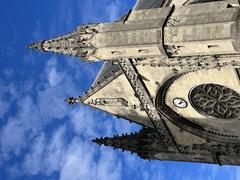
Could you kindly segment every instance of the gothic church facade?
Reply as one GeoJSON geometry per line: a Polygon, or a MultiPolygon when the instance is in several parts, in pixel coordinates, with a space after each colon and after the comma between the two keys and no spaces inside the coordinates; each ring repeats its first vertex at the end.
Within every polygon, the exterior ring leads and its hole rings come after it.
{"type": "Polygon", "coordinates": [[[89,91],[81,97],[70,97],[65,101],[70,104],[82,103],[138,124],[142,125],[143,129],[139,132],[134,134],[96,139],[93,142],[110,146],[135,153],[142,158],[150,160],[168,160],[209,163],[223,165],[240,165],[240,34],[240,9],[238,0],[138,0],[134,8],[116,22],[84,25],[79,27],[74,31],[63,36],[35,43],[28,47],[46,52],[52,52],[75,57],[85,61],[105,61],[97,77],[89,91]]]}

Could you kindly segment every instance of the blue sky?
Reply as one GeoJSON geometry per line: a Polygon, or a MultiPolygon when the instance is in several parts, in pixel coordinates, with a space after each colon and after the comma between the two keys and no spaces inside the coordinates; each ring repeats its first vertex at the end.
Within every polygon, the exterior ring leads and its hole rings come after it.
{"type": "Polygon", "coordinates": [[[156,180],[175,179],[229,179],[240,179],[240,168],[227,166],[221,167],[213,165],[154,161],[150,162],[142,160],[136,156],[106,147],[101,147],[92,143],[91,139],[101,136],[110,136],[119,133],[135,131],[142,127],[135,125],[81,105],[69,106],[64,103],[64,99],[69,96],[79,96],[91,85],[102,63],[84,63],[75,58],[71,58],[35,52],[25,48],[29,43],[69,32],[81,24],[92,22],[103,22],[113,21],[133,7],[135,0],[43,0],[39,1],[27,0],[21,1],[9,0],[1,2],[0,11],[0,103],[0,179],[25,179],[30,180],[51,179],[74,180],[91,179],[104,180],[109,179],[113,180],[124,179],[152,179],[156,180]]]}

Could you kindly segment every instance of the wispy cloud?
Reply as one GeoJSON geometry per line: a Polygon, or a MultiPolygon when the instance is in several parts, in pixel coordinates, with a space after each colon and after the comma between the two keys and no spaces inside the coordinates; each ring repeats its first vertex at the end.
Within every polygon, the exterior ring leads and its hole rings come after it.
{"type": "Polygon", "coordinates": [[[60,178],[60,179],[67,180],[67,179],[72,180],[83,179],[87,178],[92,179],[96,179],[96,172],[97,164],[95,163],[94,156],[95,152],[96,154],[96,149],[91,146],[85,141],[80,140],[82,139],[76,138],[75,138],[69,148],[66,156],[66,160],[64,165],[61,171],[60,178]]]}
{"type": "Polygon", "coordinates": [[[34,103],[31,97],[30,96],[27,96],[23,97],[18,97],[21,99],[18,99],[16,106],[18,109],[17,113],[16,113],[15,117],[10,117],[7,122],[7,123],[2,130],[2,136],[1,140],[2,146],[2,150],[7,153],[8,153],[8,151],[12,152],[12,150],[16,154],[18,154],[20,150],[27,143],[28,143],[28,139],[34,136],[38,133],[42,126],[40,113],[38,108],[34,103]]]}
{"type": "MultiPolygon", "coordinates": [[[[5,114],[8,112],[11,105],[16,99],[17,98],[19,93],[17,91],[15,85],[10,83],[11,84],[4,82],[1,78],[0,80],[0,87],[3,87],[1,88],[0,89],[0,119],[4,119],[2,120],[7,121],[4,118],[5,114]]],[[[5,69],[2,75],[3,77],[5,74],[6,78],[9,78],[13,73],[13,71],[9,69],[5,69]]]]}
{"type": "Polygon", "coordinates": [[[32,147],[30,153],[26,156],[24,161],[23,164],[23,169],[25,173],[34,175],[39,174],[43,174],[50,175],[54,172],[58,172],[60,170],[63,163],[63,158],[65,157],[65,153],[66,147],[64,135],[65,135],[66,128],[64,127],[60,127],[60,128],[56,130],[53,134],[51,138],[48,138],[47,135],[43,134],[39,135],[35,141],[35,142],[32,147]]]}

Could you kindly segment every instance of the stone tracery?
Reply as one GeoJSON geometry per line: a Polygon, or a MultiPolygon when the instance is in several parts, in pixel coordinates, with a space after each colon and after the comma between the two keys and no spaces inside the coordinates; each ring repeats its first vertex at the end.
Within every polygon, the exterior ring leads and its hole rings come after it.
{"type": "Polygon", "coordinates": [[[189,95],[192,104],[195,109],[202,114],[216,118],[225,119],[231,119],[238,118],[240,115],[240,96],[238,93],[231,89],[221,85],[213,84],[203,84],[196,87],[191,91],[190,96],[189,95]]]}

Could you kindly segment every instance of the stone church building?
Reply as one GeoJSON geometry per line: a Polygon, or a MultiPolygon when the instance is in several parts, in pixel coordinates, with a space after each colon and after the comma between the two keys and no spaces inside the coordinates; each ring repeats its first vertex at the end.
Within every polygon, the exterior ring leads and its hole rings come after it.
{"type": "Polygon", "coordinates": [[[168,160],[209,163],[223,165],[240,165],[240,69],[240,19],[240,9],[238,0],[138,0],[134,8],[128,12],[116,22],[83,25],[77,28],[71,33],[48,40],[40,41],[28,47],[45,52],[52,52],[70,56],[74,56],[84,61],[105,61],[97,77],[89,91],[81,97],[70,97],[65,101],[70,104],[82,103],[93,107],[138,124],[142,125],[143,129],[139,132],[134,134],[96,139],[92,142],[132,152],[144,159],[153,160],[168,160]]]}

